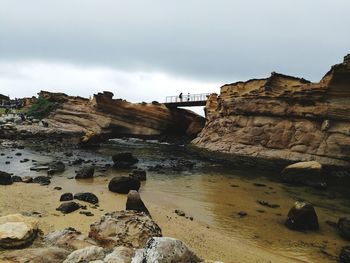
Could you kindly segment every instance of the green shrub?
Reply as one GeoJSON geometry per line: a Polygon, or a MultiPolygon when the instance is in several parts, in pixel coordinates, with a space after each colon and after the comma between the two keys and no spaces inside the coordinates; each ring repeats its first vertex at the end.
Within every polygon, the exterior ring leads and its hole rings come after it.
{"type": "Polygon", "coordinates": [[[31,106],[27,112],[27,116],[31,116],[37,119],[42,119],[49,115],[50,113],[56,109],[59,105],[58,103],[54,103],[47,100],[41,97],[39,97],[37,102],[31,106]]]}

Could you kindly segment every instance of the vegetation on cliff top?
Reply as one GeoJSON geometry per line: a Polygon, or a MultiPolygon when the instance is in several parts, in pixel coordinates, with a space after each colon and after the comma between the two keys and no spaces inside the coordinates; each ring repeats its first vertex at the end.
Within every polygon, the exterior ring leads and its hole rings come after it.
{"type": "Polygon", "coordinates": [[[27,112],[27,115],[38,119],[42,119],[46,117],[53,111],[58,108],[60,104],[51,102],[44,98],[40,97],[39,97],[37,102],[30,107],[27,112]]]}

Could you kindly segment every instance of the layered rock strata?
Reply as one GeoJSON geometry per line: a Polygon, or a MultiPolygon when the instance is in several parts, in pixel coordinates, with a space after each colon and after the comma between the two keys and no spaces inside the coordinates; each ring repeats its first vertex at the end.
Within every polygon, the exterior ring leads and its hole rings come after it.
{"type": "Polygon", "coordinates": [[[276,73],[272,73],[270,77],[265,79],[254,79],[243,82],[238,82],[222,86],[220,95],[214,94],[210,96],[206,105],[206,123],[204,128],[197,138],[192,141],[193,145],[211,151],[230,154],[230,156],[254,157],[266,160],[281,160],[289,162],[304,161],[317,161],[325,165],[350,166],[350,55],[344,58],[344,63],[334,65],[318,83],[313,83],[302,78],[298,78],[276,73]]]}

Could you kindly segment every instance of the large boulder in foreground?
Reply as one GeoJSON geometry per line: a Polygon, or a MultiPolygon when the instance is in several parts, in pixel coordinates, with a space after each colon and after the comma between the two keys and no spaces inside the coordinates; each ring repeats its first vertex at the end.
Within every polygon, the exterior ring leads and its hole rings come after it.
{"type": "Polygon", "coordinates": [[[132,155],[132,153],[126,152],[122,153],[119,153],[112,156],[112,159],[114,163],[114,167],[117,168],[129,168],[131,167],[139,161],[137,158],[132,155]]]}
{"type": "Polygon", "coordinates": [[[7,249],[16,248],[22,248],[31,245],[37,236],[38,228],[38,221],[31,217],[27,217],[20,214],[13,214],[1,217],[0,218],[0,247],[7,249]]]}
{"type": "Polygon", "coordinates": [[[13,183],[12,180],[11,174],[10,174],[6,172],[0,171],[0,185],[11,185],[13,183]]]}
{"type": "Polygon", "coordinates": [[[307,162],[299,162],[288,166],[283,169],[281,173],[282,180],[286,183],[297,185],[311,185],[311,186],[324,183],[323,169],[321,164],[315,161],[311,161],[307,162]]]}
{"type": "Polygon", "coordinates": [[[105,214],[101,217],[100,221],[93,224],[90,227],[89,237],[98,242],[101,246],[109,248],[117,246],[124,246],[138,248],[144,247],[148,239],[152,237],[158,237],[162,236],[160,227],[148,216],[141,212],[131,211],[117,211],[105,214]]]}
{"type": "Polygon", "coordinates": [[[69,254],[68,251],[61,248],[53,247],[47,248],[40,248],[28,249],[18,250],[6,252],[0,256],[0,262],[13,263],[49,263],[47,262],[54,263],[62,263],[69,254]]]}
{"type": "Polygon", "coordinates": [[[184,262],[193,263],[202,262],[202,260],[195,255],[182,241],[173,238],[167,237],[155,237],[148,240],[145,246],[145,248],[137,251],[135,256],[133,259],[133,263],[153,262],[162,263],[184,262]]]}
{"type": "Polygon", "coordinates": [[[150,214],[147,208],[144,204],[138,192],[134,190],[132,190],[128,193],[126,205],[126,210],[134,210],[139,212],[143,212],[148,215],[150,215],[150,214]]]}
{"type": "Polygon", "coordinates": [[[134,178],[130,177],[123,176],[121,177],[115,177],[111,179],[108,186],[109,190],[116,193],[124,194],[128,194],[130,190],[134,190],[138,191],[140,187],[140,181],[134,178]]]}
{"type": "Polygon", "coordinates": [[[285,223],[285,224],[289,229],[301,231],[310,230],[318,230],[319,228],[318,218],[314,208],[312,205],[306,202],[300,202],[298,200],[290,210],[288,214],[288,217],[285,223]]]}

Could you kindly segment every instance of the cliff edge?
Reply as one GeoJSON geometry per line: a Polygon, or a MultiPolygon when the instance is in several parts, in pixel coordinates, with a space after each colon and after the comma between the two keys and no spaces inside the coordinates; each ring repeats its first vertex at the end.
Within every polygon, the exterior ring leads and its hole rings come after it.
{"type": "Polygon", "coordinates": [[[233,156],[255,157],[267,160],[281,160],[289,162],[315,160],[325,165],[345,166],[350,167],[350,55],[346,55],[343,63],[333,66],[318,83],[312,83],[302,78],[293,77],[273,72],[269,78],[263,79],[254,79],[243,82],[238,82],[222,86],[220,95],[212,94],[208,100],[205,108],[207,120],[204,128],[197,138],[192,141],[192,145],[212,151],[229,154],[233,156]]]}

